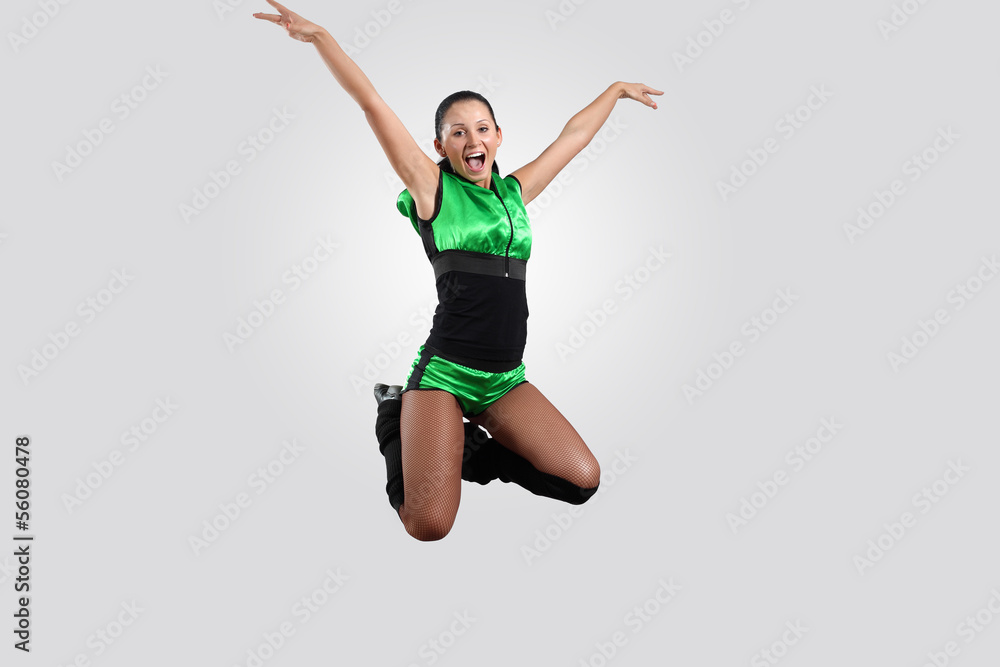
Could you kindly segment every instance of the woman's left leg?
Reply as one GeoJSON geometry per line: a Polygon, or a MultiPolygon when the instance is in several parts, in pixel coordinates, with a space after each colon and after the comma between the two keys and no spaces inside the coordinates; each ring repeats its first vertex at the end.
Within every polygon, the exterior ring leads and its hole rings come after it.
{"type": "Polygon", "coordinates": [[[581,437],[568,421],[534,385],[525,381],[510,390],[481,413],[468,419],[471,423],[484,427],[497,442],[491,457],[493,465],[502,481],[514,481],[533,493],[575,504],[582,504],[595,493],[600,481],[600,465],[581,437]]]}

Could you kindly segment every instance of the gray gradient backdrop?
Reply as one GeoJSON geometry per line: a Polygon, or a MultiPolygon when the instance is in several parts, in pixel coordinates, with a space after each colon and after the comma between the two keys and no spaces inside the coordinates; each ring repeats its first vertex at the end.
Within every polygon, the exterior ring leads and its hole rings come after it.
{"type": "Polygon", "coordinates": [[[996,224],[1000,4],[981,1],[711,2],[299,2],[290,8],[324,26],[345,46],[420,143],[427,145],[437,102],[458,89],[480,90],[491,100],[505,139],[497,160],[504,175],[537,157],[574,115],[615,81],[642,82],[665,91],[656,110],[622,99],[594,141],[529,208],[535,236],[529,276],[528,376],[573,423],[603,465],[601,493],[578,509],[501,483],[465,485],[458,519],[443,542],[419,543],[408,536],[386,501],[384,466],[374,436],[373,381],[400,383],[426,334],[436,293],[418,235],[394,207],[400,186],[362,114],[309,46],[250,16],[266,2],[16,2],[6,4],[0,239],[2,514],[4,665],[727,665],[995,665],[1000,651],[997,410],[1000,233],[996,224]],[[32,437],[32,653],[14,651],[14,439],[32,437]]]}

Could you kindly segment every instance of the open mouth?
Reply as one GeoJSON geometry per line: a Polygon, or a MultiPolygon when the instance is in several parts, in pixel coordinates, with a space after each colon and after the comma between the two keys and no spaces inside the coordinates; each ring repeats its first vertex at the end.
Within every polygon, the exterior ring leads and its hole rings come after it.
{"type": "Polygon", "coordinates": [[[465,161],[471,172],[479,172],[483,170],[485,165],[485,153],[481,152],[477,152],[466,156],[465,161]]]}

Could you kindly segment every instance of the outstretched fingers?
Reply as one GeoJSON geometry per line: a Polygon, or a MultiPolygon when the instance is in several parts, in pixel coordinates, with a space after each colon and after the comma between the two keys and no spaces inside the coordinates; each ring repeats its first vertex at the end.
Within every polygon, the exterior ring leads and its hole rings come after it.
{"type": "Polygon", "coordinates": [[[663,95],[663,92],[641,83],[624,83],[621,97],[627,97],[641,102],[654,109],[658,108],[656,103],[648,95],[663,95]]]}
{"type": "Polygon", "coordinates": [[[278,10],[281,14],[267,14],[259,12],[253,14],[254,17],[264,20],[267,20],[287,28],[292,20],[292,12],[283,6],[273,0],[265,0],[278,10]]]}
{"type": "Polygon", "coordinates": [[[288,9],[274,0],[266,0],[267,2],[281,12],[282,16],[289,16],[293,13],[288,9]]]}
{"type": "Polygon", "coordinates": [[[657,95],[664,95],[663,91],[659,91],[655,89],[646,86],[643,91],[646,100],[648,104],[652,106],[652,108],[656,109],[657,105],[649,96],[650,94],[657,95]]]}
{"type": "Polygon", "coordinates": [[[254,17],[270,21],[284,28],[289,36],[301,42],[312,42],[323,33],[323,28],[288,9],[274,0],[267,0],[272,6],[279,10],[280,14],[254,13],[254,17]]]}

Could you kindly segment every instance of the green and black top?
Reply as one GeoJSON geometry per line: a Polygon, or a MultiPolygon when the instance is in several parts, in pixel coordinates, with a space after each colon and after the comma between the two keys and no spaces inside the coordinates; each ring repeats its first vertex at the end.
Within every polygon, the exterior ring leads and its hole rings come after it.
{"type": "MultiPolygon", "coordinates": [[[[528,309],[525,288],[525,270],[531,247],[531,229],[521,195],[521,184],[512,174],[500,179],[495,163],[490,188],[485,188],[451,171],[440,170],[434,211],[429,220],[419,219],[413,198],[406,189],[397,197],[397,208],[402,215],[407,216],[422,239],[425,251],[434,269],[439,302],[426,346],[458,360],[520,363],[526,341],[528,309]]],[[[492,370],[497,364],[481,364],[482,370],[492,370]]]]}

